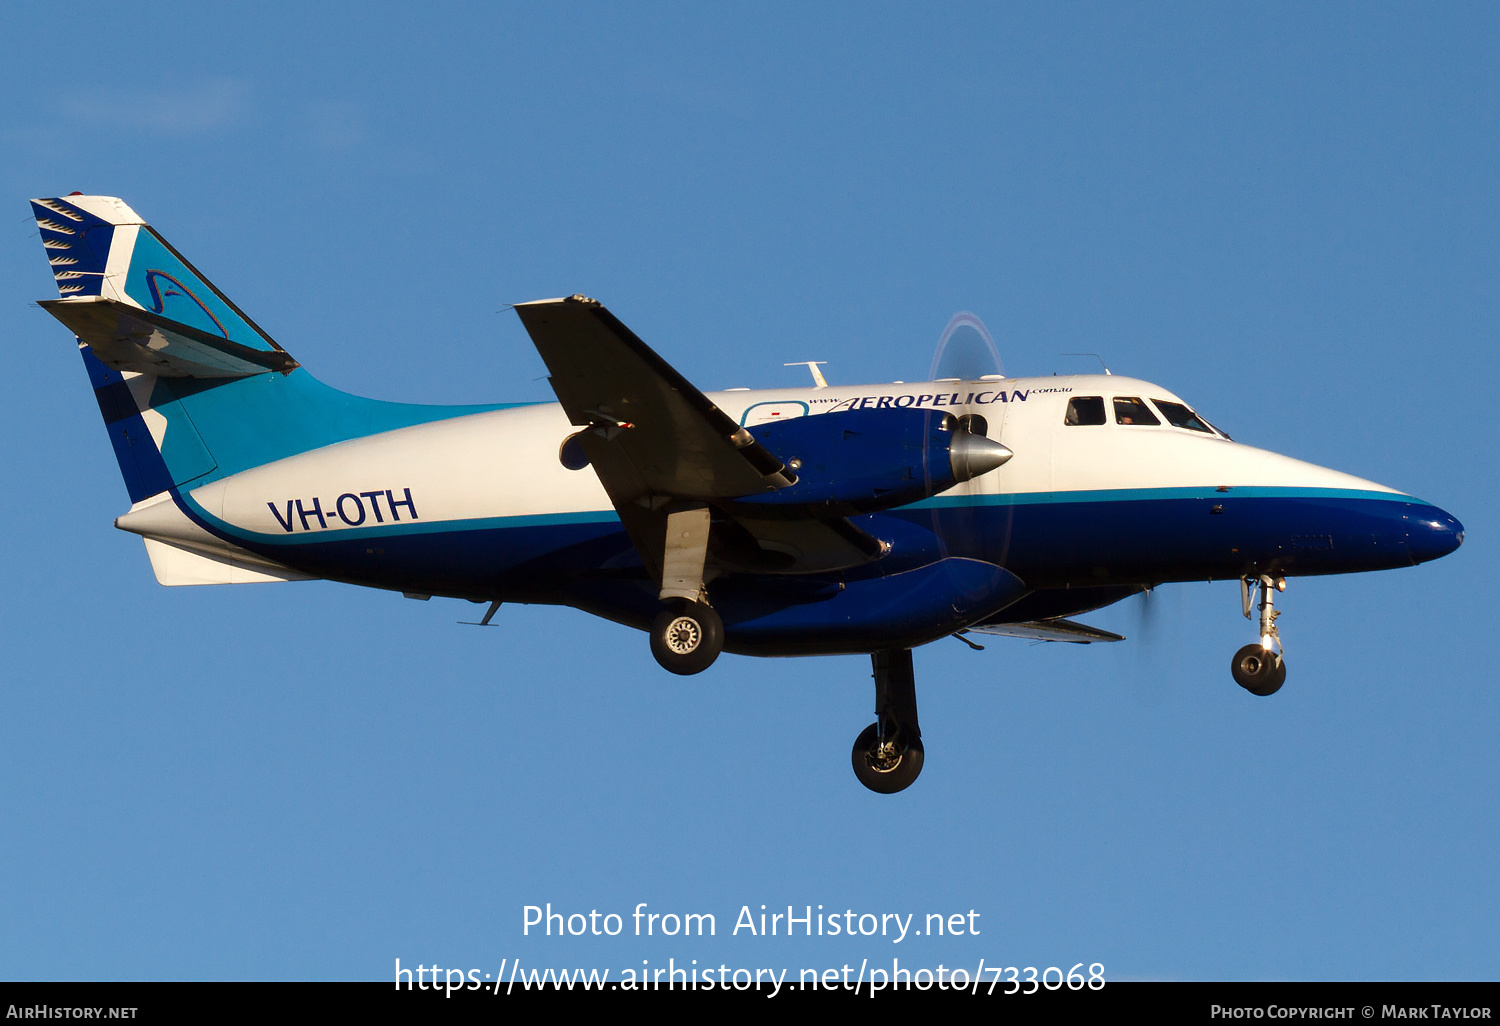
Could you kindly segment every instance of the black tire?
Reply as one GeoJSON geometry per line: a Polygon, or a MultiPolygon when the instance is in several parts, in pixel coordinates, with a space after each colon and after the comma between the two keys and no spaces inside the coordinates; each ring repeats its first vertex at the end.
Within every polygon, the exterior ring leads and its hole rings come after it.
{"type": "Polygon", "coordinates": [[[680,675],[692,675],[707,669],[716,659],[722,650],[723,638],[722,620],[714,610],[705,604],[679,601],[671,604],[656,617],[650,632],[651,653],[665,670],[680,675]]]}
{"type": "Polygon", "coordinates": [[[1286,678],[1286,665],[1279,653],[1265,650],[1260,644],[1251,644],[1243,647],[1234,654],[1231,667],[1232,676],[1239,685],[1252,694],[1262,697],[1270,696],[1280,689],[1286,678]]]}
{"type": "Polygon", "coordinates": [[[856,738],[851,755],[853,768],[856,776],[865,787],[878,793],[889,794],[904,790],[916,780],[923,766],[924,752],[920,739],[898,745],[899,753],[883,755],[878,750],[878,724],[872,723],[856,738]]]}

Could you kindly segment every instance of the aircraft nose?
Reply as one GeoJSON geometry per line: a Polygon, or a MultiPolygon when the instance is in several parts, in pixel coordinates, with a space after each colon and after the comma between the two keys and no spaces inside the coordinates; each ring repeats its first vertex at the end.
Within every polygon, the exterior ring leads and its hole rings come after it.
{"type": "Polygon", "coordinates": [[[1415,563],[1425,562],[1445,556],[1460,547],[1464,539],[1464,527],[1457,518],[1437,507],[1429,507],[1410,515],[1407,539],[1408,550],[1415,563]]]}

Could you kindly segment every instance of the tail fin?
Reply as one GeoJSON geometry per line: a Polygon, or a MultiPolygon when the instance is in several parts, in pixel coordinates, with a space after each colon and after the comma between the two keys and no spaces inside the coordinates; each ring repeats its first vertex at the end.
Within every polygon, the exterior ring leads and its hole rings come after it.
{"type": "Polygon", "coordinates": [[[245,377],[294,369],[297,363],[119,198],[76,195],[32,200],[32,209],[61,297],[39,304],[75,333],[132,502],[210,474],[217,466],[177,394],[245,377]]]}
{"type": "Polygon", "coordinates": [[[132,503],[165,491],[198,485],[306,450],[365,435],[498,407],[445,407],[388,403],[352,396],[326,386],[301,369],[296,361],[126,204],[113,197],[75,195],[32,200],[33,213],[61,296],[39,304],[74,332],[77,337],[132,503]]]}

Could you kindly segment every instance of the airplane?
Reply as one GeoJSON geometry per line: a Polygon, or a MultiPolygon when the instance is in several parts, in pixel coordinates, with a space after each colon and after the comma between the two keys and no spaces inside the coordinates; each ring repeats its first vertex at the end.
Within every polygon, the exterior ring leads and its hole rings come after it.
{"type": "Polygon", "coordinates": [[[1239,580],[1242,612],[1259,630],[1231,659],[1232,679],[1254,696],[1274,694],[1287,676],[1274,599],[1289,578],[1410,567],[1445,555],[1463,543],[1464,526],[1448,512],[1395,489],[1233,441],[1169,389],[1112,373],[1020,378],[992,374],[908,384],[828,385],[814,362],[812,387],[702,393],[599,302],[578,294],[513,307],[546,365],[558,403],[443,406],[390,403],[350,395],[321,383],[120,199],[76,193],[31,202],[60,297],[39,303],[75,335],[132,504],[114,525],[142,537],[158,582],[179,585],[318,579],[488,604],[483,625],[506,603],[564,604],[647,632],[656,661],[673,674],[701,673],[723,652],[757,656],[868,654],[876,687],[875,720],[858,735],[850,757],[858,781],[877,793],[898,793],[918,778],[924,759],[911,650],[942,638],[989,634],[1078,643],[1124,639],[1069,619],[1170,582],[1239,580]]]}

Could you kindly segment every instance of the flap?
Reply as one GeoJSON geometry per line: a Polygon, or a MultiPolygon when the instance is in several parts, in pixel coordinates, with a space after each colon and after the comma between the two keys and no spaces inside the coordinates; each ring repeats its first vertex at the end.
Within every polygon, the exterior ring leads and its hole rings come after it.
{"type": "MultiPolygon", "coordinates": [[[[806,574],[835,571],[863,565],[882,555],[888,546],[845,519],[821,520],[762,520],[735,516],[734,521],[754,539],[760,551],[761,566],[747,565],[742,569],[761,573],[806,574]]],[[[715,552],[718,561],[730,569],[741,569],[734,564],[732,552],[715,552]]]]}

